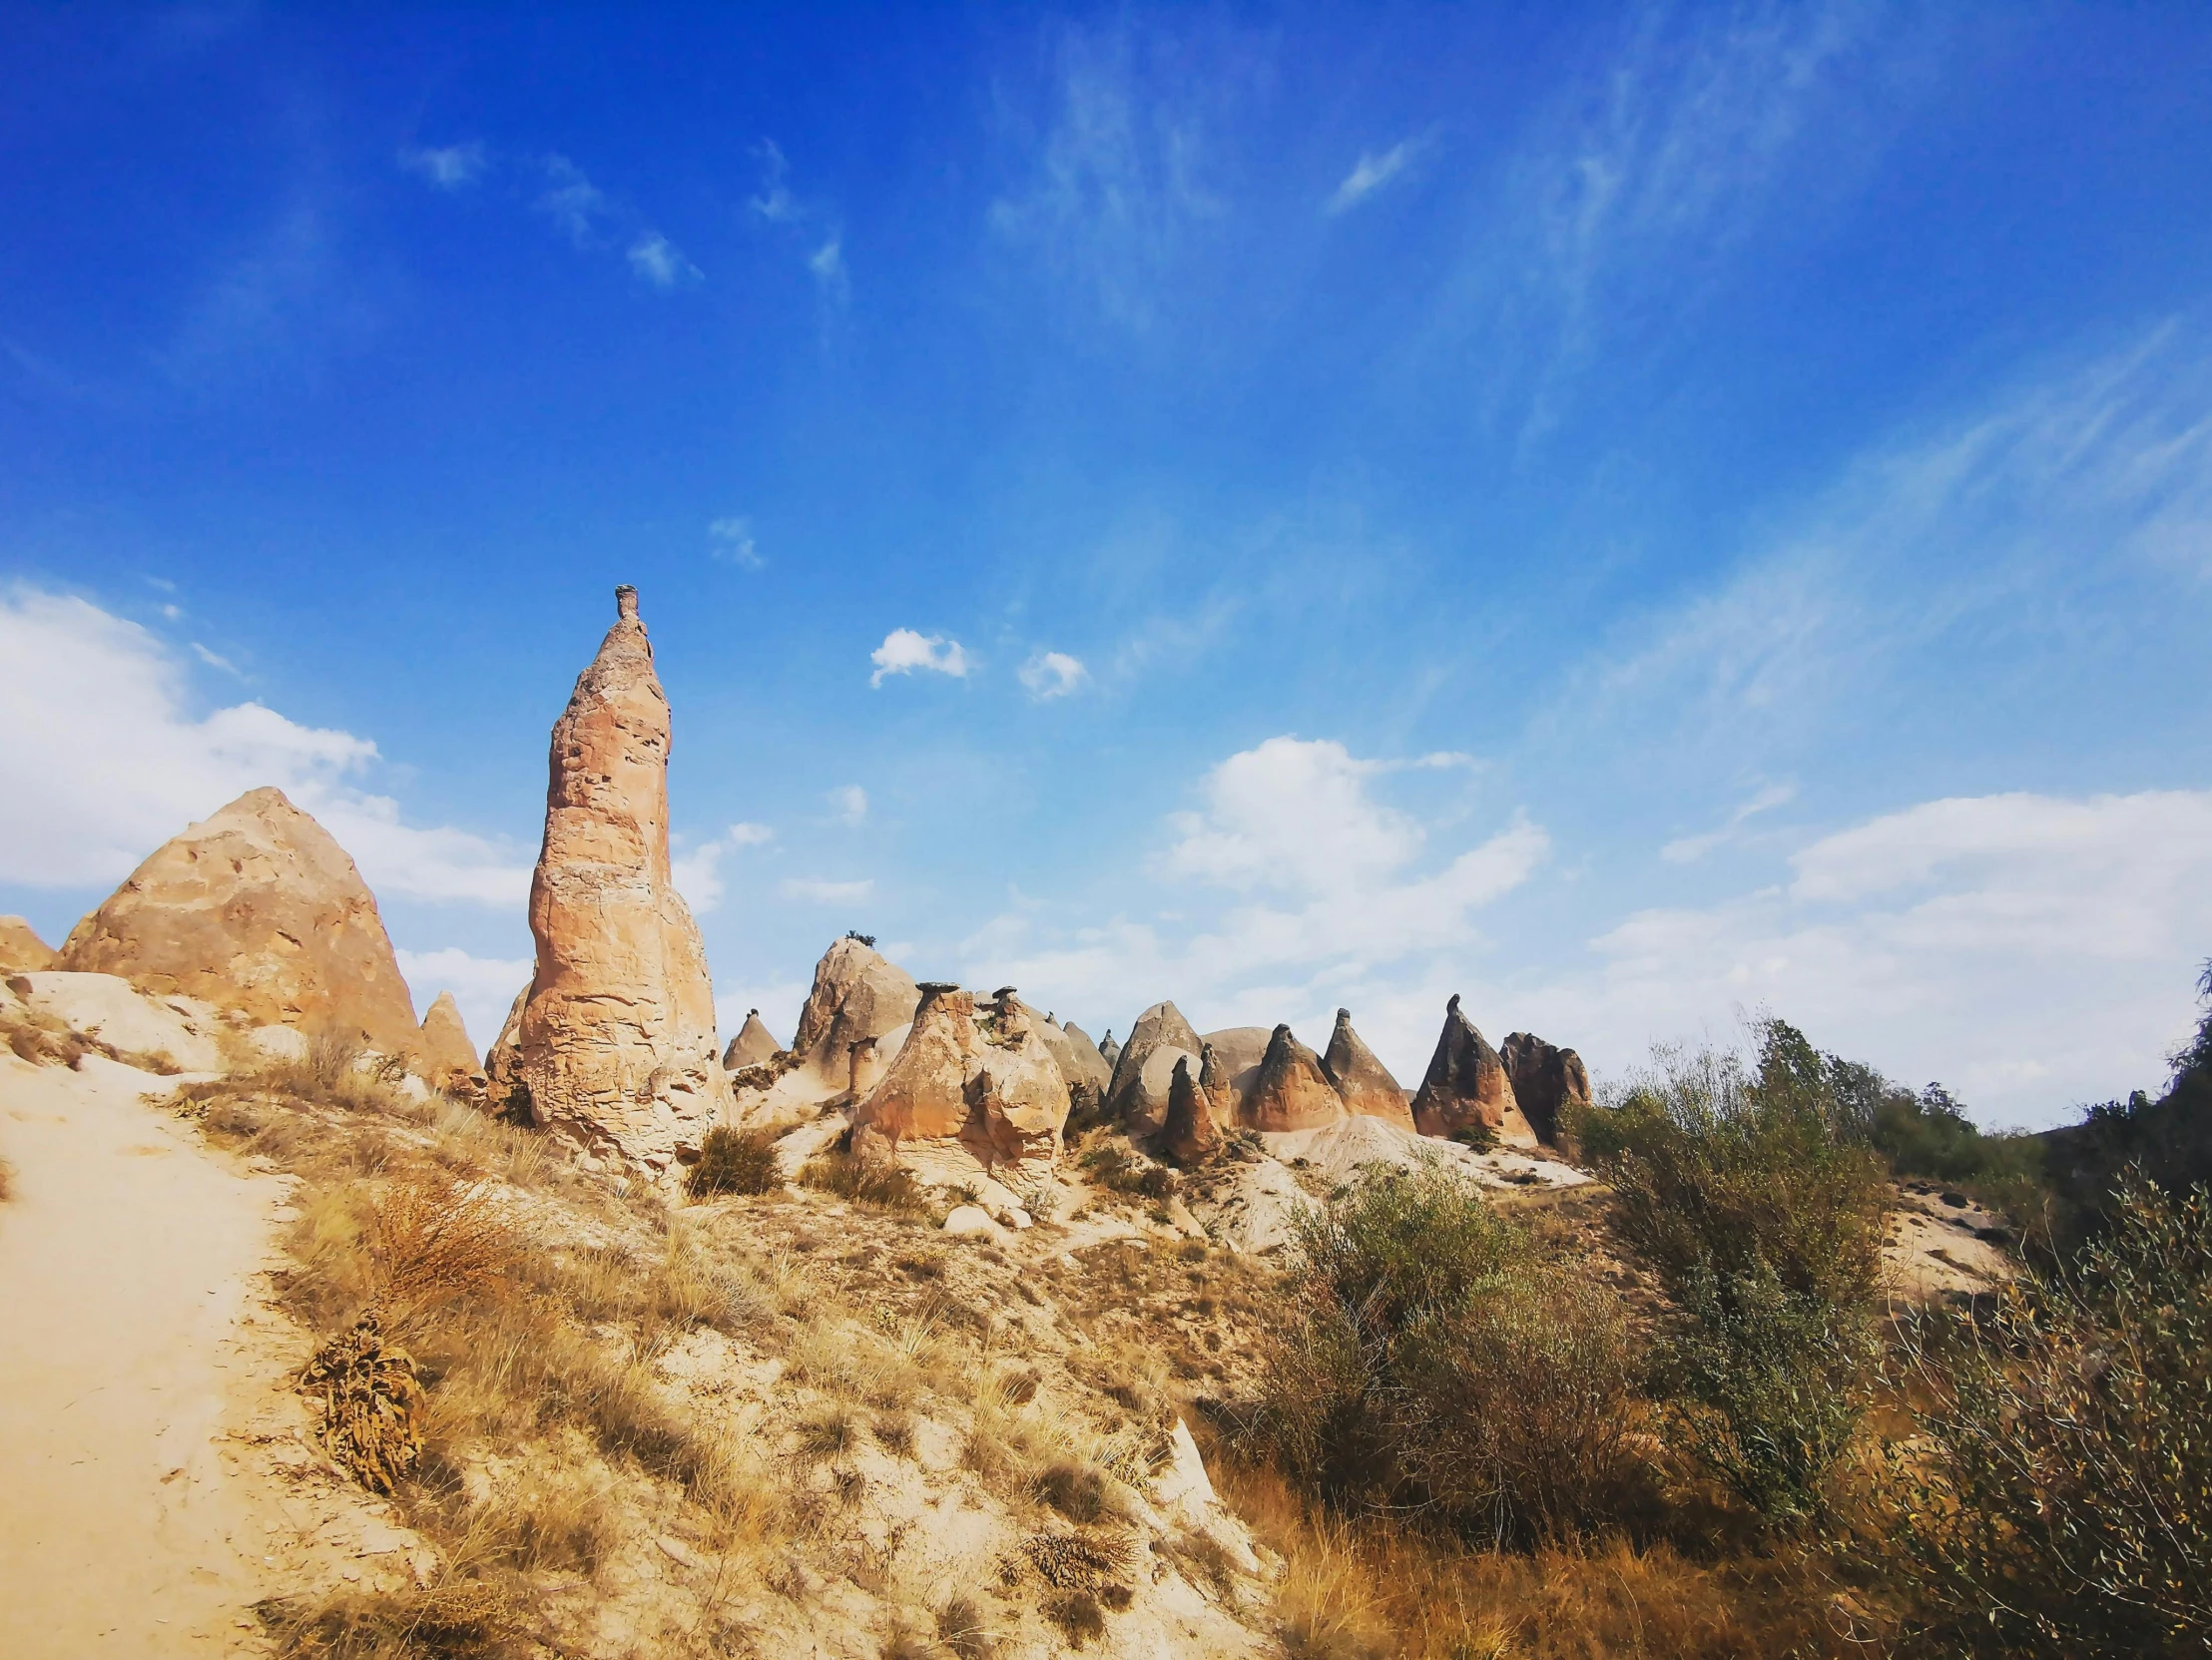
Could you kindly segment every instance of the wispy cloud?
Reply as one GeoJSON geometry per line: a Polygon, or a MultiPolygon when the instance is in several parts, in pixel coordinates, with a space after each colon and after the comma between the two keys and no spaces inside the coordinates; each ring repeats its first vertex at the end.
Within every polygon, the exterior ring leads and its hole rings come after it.
{"type": "Polygon", "coordinates": [[[1018,672],[1018,678],[1034,699],[1040,702],[1069,695],[1088,680],[1088,671],[1078,658],[1056,651],[1044,651],[1035,654],[1023,664],[1018,672]]]}
{"type": "Polygon", "coordinates": [[[488,170],[490,160],[485,146],[476,140],[445,147],[411,147],[400,150],[399,161],[402,167],[421,176],[436,189],[448,192],[459,191],[477,182],[488,170]]]}
{"type": "MultiPolygon", "coordinates": [[[[235,664],[198,641],[191,641],[190,648],[201,661],[212,667],[242,680],[246,678],[235,664]]],[[[176,607],[165,607],[165,614],[176,612],[176,607]]],[[[172,615],[171,620],[177,619],[172,615]]]]}
{"type": "Polygon", "coordinates": [[[828,793],[827,798],[840,823],[855,828],[866,820],[869,804],[865,789],[855,784],[836,788],[828,793]]]}
{"type": "Polygon", "coordinates": [[[613,212],[608,198],[566,157],[555,153],[544,160],[542,167],[546,183],[534,206],[549,219],[580,249],[597,246],[601,240],[600,228],[613,212]]]}
{"type": "Polygon", "coordinates": [[[750,520],[743,516],[725,516],[712,521],[707,527],[712,555],[747,570],[759,570],[765,567],[765,558],[760,554],[750,520]]]}
{"type": "Polygon", "coordinates": [[[870,687],[879,687],[886,676],[910,674],[917,671],[940,674],[955,678],[966,678],[972,665],[960,644],[941,636],[925,636],[911,629],[900,628],[892,631],[869,658],[876,668],[870,678],[870,687]]]}
{"type": "Polygon", "coordinates": [[[725,832],[680,852],[672,860],[672,875],[676,885],[695,913],[705,915],[718,908],[727,891],[721,868],[723,858],[730,852],[750,846],[765,845],[775,838],[770,827],[742,821],[729,827],[725,832]]]}
{"type": "Polygon", "coordinates": [[[873,879],[837,880],[814,878],[791,878],[781,883],[780,890],[786,897],[825,904],[857,901],[867,898],[872,893],[873,879]]]}
{"type": "Polygon", "coordinates": [[[657,232],[647,232],[636,239],[628,249],[627,258],[634,273],[654,287],[665,289],[702,279],[703,274],[663,235],[657,232]]]}
{"type": "Polygon", "coordinates": [[[791,187],[791,163],[779,144],[765,138],[752,151],[760,170],[758,189],[748,202],[749,215],[773,229],[794,248],[815,283],[827,316],[842,310],[850,300],[851,282],[840,216],[831,204],[799,196],[791,187]]]}
{"type": "Polygon", "coordinates": [[[1796,786],[1787,783],[1767,786],[1733,810],[1720,828],[1710,831],[1669,841],[1661,849],[1661,857],[1670,862],[1683,863],[1696,862],[1713,850],[1733,839],[1742,826],[1757,815],[1787,804],[1796,797],[1796,786]]]}
{"type": "Polygon", "coordinates": [[[1325,206],[1325,213],[1335,216],[1361,204],[1377,191],[1398,178],[1425,148],[1426,139],[1408,139],[1399,142],[1381,154],[1363,152],[1351,171],[1332,194],[1325,206]]]}

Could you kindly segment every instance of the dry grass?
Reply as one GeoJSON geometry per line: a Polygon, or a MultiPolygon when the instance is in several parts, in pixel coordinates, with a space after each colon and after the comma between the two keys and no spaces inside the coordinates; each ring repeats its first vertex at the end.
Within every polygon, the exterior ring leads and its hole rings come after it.
{"type": "Polygon", "coordinates": [[[846,1151],[831,1151],[810,1159],[800,1172],[799,1184],[871,1208],[914,1215],[928,1215],[933,1207],[926,1189],[901,1166],[864,1162],[846,1151]]]}
{"type": "Polygon", "coordinates": [[[14,1166],[4,1159],[0,1159],[0,1203],[7,1203],[13,1200],[16,1174],[14,1166]]]}
{"type": "Polygon", "coordinates": [[[1852,1639],[1844,1608],[1809,1561],[1783,1556],[1703,1564],[1662,1545],[1640,1549],[1619,1538],[1586,1547],[1546,1546],[1527,1553],[1474,1550],[1380,1517],[1348,1521],[1311,1505],[1277,1472],[1226,1462],[1214,1471],[1224,1499],[1287,1564],[1277,1599],[1286,1647],[1299,1660],[1601,1660],[1630,1655],[1702,1660],[1765,1660],[1776,1655],[1839,1656],[1879,1652],[1852,1639]]]}
{"type": "Polygon", "coordinates": [[[477,1580],[460,1580],[414,1593],[343,1592],[313,1601],[264,1603],[257,1608],[284,1660],[413,1660],[425,1656],[449,1657],[453,1660],[489,1660],[519,1652],[523,1626],[508,1592],[477,1580]]]}
{"type": "Polygon", "coordinates": [[[740,1131],[720,1126],[709,1130],[703,1140],[700,1159],[688,1175],[687,1192],[695,1200],[722,1194],[760,1195],[781,1190],[785,1182],[775,1150],[776,1132],[765,1128],[740,1131]]]}

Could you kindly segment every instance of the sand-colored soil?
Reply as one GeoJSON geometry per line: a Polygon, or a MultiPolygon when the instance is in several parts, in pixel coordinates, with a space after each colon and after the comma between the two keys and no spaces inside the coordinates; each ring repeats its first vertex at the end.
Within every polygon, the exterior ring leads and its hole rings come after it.
{"type": "Polygon", "coordinates": [[[44,1657],[260,1654],[270,1650],[252,1605],[269,1595],[410,1580],[419,1543],[379,1514],[381,1506],[335,1480],[305,1439],[305,1409],[287,1384],[306,1349],[304,1335],[267,1303],[276,1229],[289,1186],[211,1153],[159,1101],[171,1083],[90,1055],[77,1070],[30,1066],[0,1051],[0,1154],[16,1167],[13,1201],[0,1206],[0,1652],[16,1660],[44,1657]]]}

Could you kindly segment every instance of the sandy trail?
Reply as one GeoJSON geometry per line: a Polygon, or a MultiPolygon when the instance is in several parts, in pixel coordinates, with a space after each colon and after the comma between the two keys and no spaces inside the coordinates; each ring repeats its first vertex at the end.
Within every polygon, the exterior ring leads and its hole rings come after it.
{"type": "Polygon", "coordinates": [[[243,1171],[201,1147],[192,1131],[145,1097],[168,1083],[92,1056],[77,1070],[31,1067],[0,1051],[0,1153],[16,1167],[15,1200],[0,1207],[0,1652],[12,1657],[208,1655],[269,1652],[251,1605],[276,1592],[363,1577],[356,1559],[405,1549],[410,1542],[324,1473],[303,1441],[304,1411],[284,1383],[305,1348],[302,1335],[267,1305],[267,1280],[287,1183],[243,1171]]]}

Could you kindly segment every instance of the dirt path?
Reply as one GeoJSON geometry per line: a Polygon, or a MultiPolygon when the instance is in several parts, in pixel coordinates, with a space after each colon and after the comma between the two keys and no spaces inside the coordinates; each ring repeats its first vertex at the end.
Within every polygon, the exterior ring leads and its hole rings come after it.
{"type": "Polygon", "coordinates": [[[0,1206],[0,1652],[13,1658],[265,1654],[270,1648],[250,1610],[264,1596],[394,1577],[413,1542],[364,1497],[334,1481],[304,1440],[305,1411],[284,1383],[306,1349],[303,1335],[266,1302],[275,1231],[288,1192],[282,1179],[250,1173],[205,1150],[190,1129],[145,1098],[165,1082],[91,1056],[80,1071],[31,1067],[0,1051],[0,1154],[16,1167],[13,1202],[0,1206]]]}

